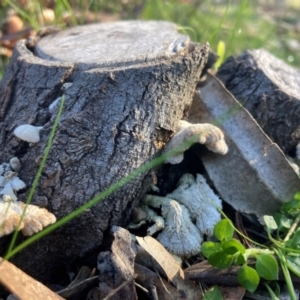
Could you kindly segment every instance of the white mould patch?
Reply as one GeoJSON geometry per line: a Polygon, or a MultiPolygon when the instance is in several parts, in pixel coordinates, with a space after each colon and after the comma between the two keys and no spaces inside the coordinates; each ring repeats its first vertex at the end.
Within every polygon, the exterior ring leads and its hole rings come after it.
{"type": "Polygon", "coordinates": [[[38,143],[40,140],[39,131],[44,127],[39,127],[27,124],[25,124],[17,127],[14,131],[14,135],[20,139],[30,143],[38,143]]]}

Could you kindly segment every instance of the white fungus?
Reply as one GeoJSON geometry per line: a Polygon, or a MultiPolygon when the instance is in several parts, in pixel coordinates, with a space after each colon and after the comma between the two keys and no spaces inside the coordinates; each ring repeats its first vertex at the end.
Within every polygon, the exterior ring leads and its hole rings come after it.
{"type": "Polygon", "coordinates": [[[12,157],[9,162],[11,169],[17,172],[19,171],[21,167],[21,163],[19,159],[16,157],[12,157]]]}
{"type": "Polygon", "coordinates": [[[159,230],[162,229],[157,238],[170,252],[182,257],[188,257],[200,252],[202,237],[205,234],[209,236],[213,234],[214,225],[222,218],[217,208],[221,208],[221,200],[215,195],[213,191],[206,182],[205,178],[201,175],[197,174],[196,180],[192,174],[184,174],[179,181],[177,187],[172,193],[168,194],[164,197],[152,195],[145,195],[142,207],[148,214],[147,220],[154,220],[154,225],[147,230],[148,235],[152,235],[159,230]],[[156,208],[161,208],[161,213],[163,220],[151,209],[143,205],[149,205],[156,208]]]}
{"type": "Polygon", "coordinates": [[[15,201],[17,201],[17,197],[14,192],[12,187],[9,182],[7,183],[6,183],[4,187],[0,191],[0,195],[1,195],[4,202],[15,201]]]}
{"type": "Polygon", "coordinates": [[[184,257],[188,257],[199,253],[202,241],[202,237],[196,227],[191,221],[188,211],[184,206],[173,200],[172,200],[167,204],[162,205],[162,215],[165,219],[166,224],[164,230],[159,234],[157,238],[168,250],[176,255],[184,257]]]}
{"type": "Polygon", "coordinates": [[[222,131],[217,127],[211,124],[206,123],[202,124],[192,124],[182,120],[179,123],[176,130],[177,132],[167,143],[164,148],[164,152],[166,153],[170,151],[179,147],[178,153],[175,155],[166,159],[166,163],[176,164],[180,163],[183,159],[183,155],[184,151],[188,149],[192,144],[196,143],[205,144],[208,149],[216,153],[224,155],[228,152],[228,147],[224,139],[224,135],[222,131]]]}
{"type": "Polygon", "coordinates": [[[148,229],[147,233],[150,235],[154,234],[158,230],[163,229],[161,233],[157,236],[158,241],[170,252],[181,257],[189,257],[200,252],[200,250],[202,239],[201,235],[197,227],[192,222],[188,211],[186,207],[173,200],[162,197],[148,195],[143,199],[144,203],[157,208],[161,206],[161,213],[163,217],[162,223],[159,217],[151,210],[154,213],[149,217],[156,223],[148,229]]]}
{"type": "Polygon", "coordinates": [[[26,141],[30,143],[38,143],[40,140],[39,131],[44,127],[40,127],[29,125],[30,124],[25,124],[17,127],[13,132],[15,136],[22,140],[26,141]]]}
{"type": "Polygon", "coordinates": [[[42,208],[32,205],[28,205],[22,220],[21,219],[26,206],[23,202],[0,202],[0,237],[11,233],[15,230],[19,228],[25,236],[29,236],[40,231],[45,227],[55,222],[56,220],[55,216],[47,211],[46,209],[42,208]]]}
{"type": "Polygon", "coordinates": [[[217,197],[213,191],[206,182],[205,178],[201,174],[197,174],[196,180],[191,174],[184,174],[181,178],[176,189],[171,193],[167,195],[167,197],[173,199],[186,206],[190,213],[191,218],[195,221],[196,225],[202,234],[205,234],[210,236],[213,235],[213,229],[215,225],[222,218],[217,208],[222,208],[222,203],[218,196],[217,197]]]}
{"type": "Polygon", "coordinates": [[[4,163],[0,166],[0,237],[11,233],[17,229],[22,230],[23,235],[31,235],[43,229],[43,228],[56,221],[56,217],[45,209],[32,205],[26,206],[23,202],[17,201],[17,197],[16,192],[26,187],[25,183],[17,176],[19,174],[16,172],[21,166],[20,161],[16,158],[11,158],[10,164],[4,163]],[[25,207],[26,208],[25,215],[24,213],[25,207]]]}
{"type": "Polygon", "coordinates": [[[51,113],[53,113],[55,109],[58,105],[60,102],[62,98],[63,97],[59,97],[53,101],[49,106],[48,108],[51,113]]]}

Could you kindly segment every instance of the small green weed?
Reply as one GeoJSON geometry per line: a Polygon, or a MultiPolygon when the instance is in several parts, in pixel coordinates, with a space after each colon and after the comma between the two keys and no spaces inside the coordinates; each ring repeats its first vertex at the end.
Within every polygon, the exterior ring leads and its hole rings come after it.
{"type": "Polygon", "coordinates": [[[295,292],[292,281],[290,271],[300,278],[300,230],[299,226],[300,216],[300,193],[297,193],[292,201],[286,203],[281,207],[280,212],[272,216],[264,216],[264,220],[268,237],[273,245],[267,247],[250,240],[254,244],[258,246],[246,249],[237,239],[233,238],[234,230],[244,237],[234,226],[228,218],[224,219],[217,223],[214,229],[214,237],[218,240],[217,242],[207,241],[202,244],[201,251],[211,265],[221,269],[226,269],[233,265],[240,265],[241,267],[238,273],[238,283],[248,291],[254,293],[260,283],[263,283],[271,295],[272,299],[277,299],[276,293],[270,287],[269,282],[277,281],[279,274],[279,266],[280,266],[285,279],[290,296],[292,300],[296,300],[295,292]]]}

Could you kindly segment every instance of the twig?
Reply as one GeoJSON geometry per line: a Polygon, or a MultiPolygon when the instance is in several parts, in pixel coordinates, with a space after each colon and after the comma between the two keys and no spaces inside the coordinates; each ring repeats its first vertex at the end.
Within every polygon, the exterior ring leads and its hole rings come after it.
{"type": "Polygon", "coordinates": [[[134,282],[135,286],[139,288],[143,291],[148,295],[149,293],[149,291],[141,285],[135,282],[135,284],[134,282]]]}
{"type": "Polygon", "coordinates": [[[99,281],[99,276],[93,276],[95,277],[88,278],[74,285],[66,287],[66,288],[57,292],[57,294],[65,298],[72,296],[74,289],[77,293],[78,292],[82,290],[88,286],[95,283],[95,282],[99,281]]]}
{"type": "Polygon", "coordinates": [[[128,284],[135,279],[135,276],[131,278],[124,282],[118,287],[115,289],[111,290],[105,298],[102,299],[105,300],[111,299],[112,295],[113,296],[124,287],[128,284]]]}
{"type": "Polygon", "coordinates": [[[159,300],[157,293],[156,287],[154,285],[150,285],[148,288],[151,296],[152,298],[152,300],[159,300]]]}
{"type": "Polygon", "coordinates": [[[156,274],[157,274],[162,285],[166,292],[170,295],[171,295],[170,291],[168,290],[163,281],[159,273],[156,269],[155,267],[154,270],[156,274]]]}
{"type": "Polygon", "coordinates": [[[288,241],[291,236],[294,232],[298,225],[300,221],[300,214],[298,214],[298,215],[294,221],[287,234],[283,241],[285,242],[288,241]]]}

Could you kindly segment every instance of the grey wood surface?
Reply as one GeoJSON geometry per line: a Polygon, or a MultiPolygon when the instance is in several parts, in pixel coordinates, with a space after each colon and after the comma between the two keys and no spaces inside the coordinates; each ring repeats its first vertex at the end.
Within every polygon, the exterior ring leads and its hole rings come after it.
{"type": "Polygon", "coordinates": [[[300,71],[286,64],[263,49],[258,50],[248,50],[236,58],[230,57],[222,66],[219,70],[217,76],[225,85],[228,90],[234,95],[253,116],[265,132],[272,140],[278,144],[285,153],[292,154],[300,140],[300,71]]]}

